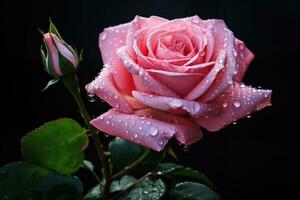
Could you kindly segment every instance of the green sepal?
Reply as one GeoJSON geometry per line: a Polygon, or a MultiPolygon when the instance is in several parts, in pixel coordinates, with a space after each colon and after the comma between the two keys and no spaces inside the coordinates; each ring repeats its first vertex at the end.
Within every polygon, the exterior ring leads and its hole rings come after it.
{"type": "Polygon", "coordinates": [[[49,20],[49,31],[50,33],[54,33],[59,39],[63,41],[63,39],[59,33],[56,27],[52,21],[50,17],[49,20]]]}
{"type": "Polygon", "coordinates": [[[59,83],[57,82],[61,79],[57,78],[53,78],[55,79],[50,80],[47,84],[42,91],[43,92],[53,85],[57,83],[59,83]]]}

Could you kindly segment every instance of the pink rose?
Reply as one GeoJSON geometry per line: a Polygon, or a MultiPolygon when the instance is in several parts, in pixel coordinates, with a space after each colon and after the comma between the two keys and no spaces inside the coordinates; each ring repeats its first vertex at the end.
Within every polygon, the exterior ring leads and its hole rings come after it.
{"type": "Polygon", "coordinates": [[[162,150],[170,138],[174,135],[181,144],[189,145],[200,139],[203,134],[199,127],[203,127],[210,131],[216,131],[244,116],[270,105],[271,91],[258,89],[246,86],[241,82],[249,64],[254,56],[242,41],[235,38],[233,34],[226,26],[223,20],[203,20],[196,16],[181,19],[169,20],[154,16],[147,18],[137,16],[132,22],[113,27],[107,28],[100,34],[99,44],[103,60],[105,65],[97,78],[85,87],[89,93],[94,93],[114,108],[93,120],[90,123],[103,132],[140,144],[158,151],[162,150]]]}

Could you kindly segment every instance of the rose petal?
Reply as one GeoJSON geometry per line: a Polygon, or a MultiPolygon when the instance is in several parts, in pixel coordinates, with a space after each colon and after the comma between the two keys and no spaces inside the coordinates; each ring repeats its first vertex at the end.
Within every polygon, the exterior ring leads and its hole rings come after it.
{"type": "Polygon", "coordinates": [[[193,88],[185,97],[185,99],[190,100],[194,100],[201,96],[204,92],[206,92],[209,87],[213,84],[213,82],[216,78],[220,70],[224,68],[224,66],[225,58],[226,54],[224,50],[222,52],[221,50],[214,66],[206,76],[202,79],[200,83],[193,88]]]}
{"type": "Polygon", "coordinates": [[[124,97],[117,89],[114,83],[113,78],[110,72],[108,67],[104,67],[98,77],[93,81],[87,85],[85,87],[88,92],[96,94],[97,96],[105,101],[113,107],[114,107],[123,112],[128,113],[132,113],[133,109],[130,105],[124,98],[124,97]]]}
{"type": "Polygon", "coordinates": [[[250,114],[250,113],[271,105],[270,101],[271,95],[271,90],[260,90],[247,86],[237,84],[227,89],[225,93],[216,99],[214,103],[220,108],[220,112],[215,115],[209,115],[205,117],[200,117],[197,121],[200,125],[204,127],[210,131],[217,131],[229,124],[237,120],[238,119],[250,114]]]}
{"type": "Polygon", "coordinates": [[[236,60],[233,54],[233,53],[235,49],[234,37],[232,33],[226,26],[223,20],[213,20],[213,24],[212,25],[211,30],[214,40],[214,52],[212,56],[212,58],[216,57],[220,51],[221,50],[225,50],[226,54],[226,60],[225,67],[216,78],[213,83],[207,91],[201,96],[200,101],[205,102],[209,101],[223,93],[229,86],[233,84],[233,77],[235,74],[237,70],[236,64],[236,60]]]}
{"type": "Polygon", "coordinates": [[[235,75],[234,79],[235,81],[240,82],[241,82],[243,78],[245,73],[247,70],[249,65],[254,58],[254,54],[246,47],[243,41],[236,39],[235,40],[235,45],[237,50],[236,54],[237,60],[237,65],[238,65],[236,77],[235,75]]]}
{"type": "Polygon", "coordinates": [[[172,91],[176,91],[176,93],[182,97],[183,97],[197,85],[205,76],[204,74],[198,73],[186,73],[174,72],[158,70],[146,70],[150,75],[161,83],[168,86],[172,91]],[[183,84],[177,84],[179,83],[185,83],[183,84]]]}
{"type": "Polygon", "coordinates": [[[197,141],[202,138],[203,134],[200,128],[190,119],[176,115],[171,114],[164,112],[152,109],[143,109],[145,110],[140,110],[136,111],[136,114],[144,116],[148,116],[155,119],[167,122],[173,126],[174,126],[175,134],[176,139],[182,144],[187,145],[189,145],[197,141]]]}
{"type": "Polygon", "coordinates": [[[129,72],[134,75],[136,86],[140,91],[140,89],[143,91],[150,92],[161,95],[165,96],[174,97],[178,97],[178,95],[174,92],[149,75],[149,73],[147,72],[133,61],[129,56],[127,52],[126,47],[123,47],[118,50],[118,53],[122,62],[124,66],[128,71],[129,72]],[[140,82],[136,82],[137,79],[140,82]]]}
{"type": "Polygon", "coordinates": [[[159,120],[136,115],[134,114],[127,114],[121,113],[113,109],[103,114],[97,118],[92,120],[90,123],[98,129],[110,135],[117,136],[134,143],[143,145],[156,151],[161,151],[167,143],[170,138],[174,135],[177,128],[174,124],[169,123],[159,120]]]}
{"type": "Polygon", "coordinates": [[[168,97],[153,95],[137,91],[132,91],[132,95],[141,103],[149,107],[165,111],[170,111],[177,114],[182,114],[189,113],[192,117],[197,118],[207,113],[210,109],[207,104],[203,104],[198,102],[180,99],[168,97]]]}
{"type": "Polygon", "coordinates": [[[128,23],[109,28],[106,28],[99,36],[99,46],[104,64],[108,64],[108,65],[112,66],[112,74],[115,82],[118,87],[123,91],[125,91],[129,93],[134,87],[131,75],[128,72],[123,66],[118,57],[116,53],[117,49],[125,45],[126,45],[126,38],[127,34],[130,24],[128,23]]]}

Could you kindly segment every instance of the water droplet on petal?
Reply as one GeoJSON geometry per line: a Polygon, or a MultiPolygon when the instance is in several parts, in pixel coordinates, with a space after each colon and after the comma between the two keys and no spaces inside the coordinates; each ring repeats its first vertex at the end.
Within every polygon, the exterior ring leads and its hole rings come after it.
{"type": "Polygon", "coordinates": [[[102,116],[100,116],[100,119],[103,120],[105,118],[102,116]]]}
{"type": "Polygon", "coordinates": [[[232,123],[235,125],[238,123],[235,121],[232,123]]]}
{"type": "Polygon", "coordinates": [[[226,103],[225,101],[222,105],[223,108],[226,108],[228,105],[227,101],[226,103]]]}
{"type": "Polygon", "coordinates": [[[107,37],[107,33],[105,32],[101,35],[101,39],[102,41],[106,39],[107,37]]]}
{"type": "Polygon", "coordinates": [[[139,128],[139,130],[142,130],[143,129],[140,125],[139,128]]]}
{"type": "Polygon", "coordinates": [[[134,134],[134,138],[137,138],[139,136],[136,134],[134,134]]]}
{"type": "Polygon", "coordinates": [[[247,118],[251,118],[251,115],[247,115],[247,118]]]}
{"type": "Polygon", "coordinates": [[[148,130],[149,135],[154,136],[156,136],[158,133],[158,129],[155,127],[150,127],[148,130]]]}
{"type": "Polygon", "coordinates": [[[116,95],[114,95],[114,99],[118,99],[118,96],[116,95]]]}
{"type": "Polygon", "coordinates": [[[106,121],[107,126],[109,123],[110,125],[110,121],[106,121]]]}
{"type": "Polygon", "coordinates": [[[200,19],[196,17],[195,16],[192,20],[193,23],[199,23],[200,21],[200,19]]]}
{"type": "Polygon", "coordinates": [[[234,107],[238,108],[241,107],[241,103],[238,101],[234,101],[233,103],[234,107]]]}

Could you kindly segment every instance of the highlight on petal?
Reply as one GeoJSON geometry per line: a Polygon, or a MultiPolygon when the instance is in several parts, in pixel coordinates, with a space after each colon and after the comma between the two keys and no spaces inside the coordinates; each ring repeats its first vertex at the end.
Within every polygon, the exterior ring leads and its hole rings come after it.
{"type": "Polygon", "coordinates": [[[237,70],[237,74],[234,76],[234,80],[238,82],[241,82],[248,67],[251,62],[254,58],[254,54],[250,51],[242,41],[238,39],[235,39],[235,45],[237,50],[235,54],[237,61],[237,66],[238,64],[237,70]]]}
{"type": "Polygon", "coordinates": [[[108,65],[112,66],[112,75],[114,78],[116,85],[123,91],[129,92],[134,88],[131,75],[128,72],[123,66],[117,55],[117,50],[121,47],[126,45],[126,40],[127,34],[130,24],[130,23],[120,25],[116,26],[104,29],[104,30],[99,36],[99,46],[104,64],[108,64],[108,65]]]}
{"type": "Polygon", "coordinates": [[[111,110],[103,114],[97,118],[92,120],[90,123],[98,129],[110,135],[117,136],[134,143],[142,145],[152,149],[156,151],[161,151],[165,146],[170,138],[174,135],[176,130],[176,126],[170,123],[147,117],[134,114],[127,114],[121,113],[111,108],[111,110]]]}
{"type": "Polygon", "coordinates": [[[270,98],[271,100],[271,90],[266,90],[256,89],[249,86],[241,85],[236,84],[227,89],[226,92],[216,99],[213,103],[220,108],[220,112],[214,115],[208,115],[204,117],[200,117],[197,121],[198,124],[210,131],[217,131],[229,124],[245,116],[246,116],[255,111],[257,111],[267,106],[271,105],[270,98]]]}
{"type": "Polygon", "coordinates": [[[124,66],[131,74],[135,75],[135,78],[139,81],[137,87],[142,86],[139,88],[142,88],[148,92],[150,92],[161,95],[173,97],[178,97],[178,95],[166,86],[162,84],[151,76],[150,77],[149,73],[142,68],[131,59],[128,54],[126,50],[126,47],[121,47],[118,51],[119,56],[124,66]]]}
{"type": "Polygon", "coordinates": [[[193,100],[198,98],[207,91],[210,86],[212,85],[216,78],[218,74],[224,67],[224,65],[226,53],[224,50],[221,50],[214,66],[206,76],[202,79],[200,83],[193,88],[185,97],[185,99],[189,100],[193,100]]]}
{"type": "Polygon", "coordinates": [[[158,109],[163,111],[167,111],[178,114],[184,114],[188,113],[190,115],[194,118],[198,118],[198,117],[202,116],[212,110],[207,104],[203,104],[195,101],[192,101],[168,97],[153,95],[137,91],[132,91],[132,94],[135,99],[141,103],[151,108],[158,109]]]}
{"type": "Polygon", "coordinates": [[[111,74],[108,67],[104,67],[99,75],[95,80],[90,83],[85,87],[88,92],[96,94],[98,97],[102,99],[108,103],[113,107],[114,107],[119,110],[126,113],[130,113],[133,112],[133,109],[129,103],[125,100],[123,95],[120,93],[116,87],[111,74]]]}

